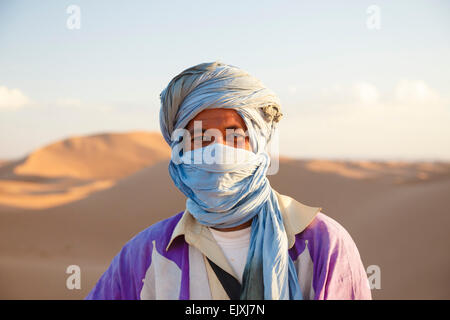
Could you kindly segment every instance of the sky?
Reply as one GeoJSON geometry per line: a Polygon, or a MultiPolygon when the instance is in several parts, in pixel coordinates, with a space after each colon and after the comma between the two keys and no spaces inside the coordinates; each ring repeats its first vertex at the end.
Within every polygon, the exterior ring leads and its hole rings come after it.
{"type": "Polygon", "coordinates": [[[0,0],[0,159],[10,159],[22,157],[40,147],[71,136],[137,130],[159,131],[159,94],[173,77],[183,70],[196,64],[218,60],[240,67],[259,79],[280,97],[284,116],[279,124],[280,154],[300,158],[403,160],[450,160],[450,2],[433,0],[413,1],[151,1],[91,1],[87,0],[53,1],[0,0]]]}

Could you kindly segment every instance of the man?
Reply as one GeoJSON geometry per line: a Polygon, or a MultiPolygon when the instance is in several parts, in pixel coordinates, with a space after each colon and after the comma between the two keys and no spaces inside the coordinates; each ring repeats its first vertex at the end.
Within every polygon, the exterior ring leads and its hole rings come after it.
{"type": "Polygon", "coordinates": [[[175,184],[187,197],[185,210],[140,232],[124,246],[89,294],[87,299],[339,299],[372,299],[367,277],[357,249],[351,237],[341,225],[321,212],[321,207],[310,207],[277,192],[271,187],[266,175],[271,163],[268,148],[282,114],[279,99],[258,80],[239,68],[217,62],[203,63],[185,70],[174,78],[161,93],[160,125],[163,136],[172,148],[172,158],[169,165],[169,173],[175,184]]]}

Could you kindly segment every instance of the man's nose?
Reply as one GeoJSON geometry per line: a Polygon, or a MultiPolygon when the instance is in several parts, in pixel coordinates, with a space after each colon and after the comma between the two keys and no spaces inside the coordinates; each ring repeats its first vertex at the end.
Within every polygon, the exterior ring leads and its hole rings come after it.
{"type": "Polygon", "coordinates": [[[215,136],[215,140],[214,142],[233,147],[236,147],[235,142],[233,139],[230,139],[230,141],[227,140],[226,136],[222,135],[215,136]]]}
{"type": "Polygon", "coordinates": [[[214,137],[215,141],[214,142],[216,143],[220,143],[225,145],[226,143],[226,139],[224,139],[222,135],[218,135],[214,137]]]}

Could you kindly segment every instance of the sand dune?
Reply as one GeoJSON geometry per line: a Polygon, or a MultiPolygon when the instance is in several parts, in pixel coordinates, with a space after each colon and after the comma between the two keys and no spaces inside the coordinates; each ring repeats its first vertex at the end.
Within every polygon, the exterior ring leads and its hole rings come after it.
{"type": "MultiPolygon", "coordinates": [[[[184,207],[184,197],[173,185],[167,172],[168,150],[159,134],[137,133],[78,137],[71,143],[58,142],[30,154],[28,158],[8,162],[0,167],[0,299],[47,299],[51,298],[78,299],[86,295],[117,252],[131,237],[151,224],[181,211],[184,207]],[[68,290],[65,286],[67,265],[78,264],[82,271],[82,290],[68,290]],[[39,206],[39,203],[51,202],[51,196],[62,201],[39,206]],[[80,187],[76,198],[67,196],[80,187]],[[101,187],[84,192],[98,182],[101,187]],[[100,185],[109,180],[109,185],[100,185]]],[[[450,256],[448,252],[450,216],[447,209],[450,204],[450,163],[359,161],[335,161],[316,159],[296,159],[282,158],[278,175],[270,176],[270,182],[275,189],[308,205],[322,207],[324,213],[334,218],[348,230],[356,242],[365,265],[378,265],[381,269],[381,290],[372,290],[374,298],[414,298],[449,298],[450,256]]]]}
{"type": "Polygon", "coordinates": [[[119,179],[127,176],[143,168],[168,158],[170,154],[170,149],[159,134],[148,132],[131,132],[129,133],[117,133],[99,134],[81,137],[73,137],[56,142],[38,149],[22,159],[0,164],[0,204],[10,206],[32,209],[39,209],[53,207],[81,199],[91,193],[111,187],[119,179]]]}
{"type": "Polygon", "coordinates": [[[124,134],[118,133],[100,134],[83,137],[73,137],[59,141],[32,152],[23,163],[14,168],[14,172],[18,175],[36,175],[48,177],[57,177],[61,176],[88,179],[103,179],[124,177],[148,165],[152,164],[169,156],[169,148],[159,134],[147,132],[132,132],[124,134]]]}

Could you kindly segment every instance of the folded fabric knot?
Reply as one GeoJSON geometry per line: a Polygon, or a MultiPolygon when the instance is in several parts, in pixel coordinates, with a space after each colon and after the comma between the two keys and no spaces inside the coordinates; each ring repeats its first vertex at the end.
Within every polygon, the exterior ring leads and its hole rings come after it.
{"type": "Polygon", "coordinates": [[[280,121],[283,115],[280,111],[278,106],[268,105],[269,106],[262,107],[263,114],[266,121],[273,121],[277,123],[280,121]]]}

